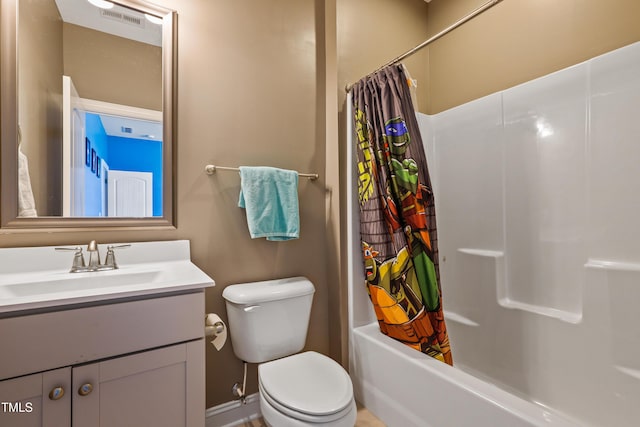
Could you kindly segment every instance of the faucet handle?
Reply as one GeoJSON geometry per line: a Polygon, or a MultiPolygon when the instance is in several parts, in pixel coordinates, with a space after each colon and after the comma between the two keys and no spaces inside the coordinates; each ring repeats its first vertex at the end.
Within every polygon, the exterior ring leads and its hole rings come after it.
{"type": "Polygon", "coordinates": [[[76,247],[55,247],[54,250],[57,251],[71,251],[82,252],[82,248],[78,246],[76,247]]]}
{"type": "Polygon", "coordinates": [[[111,249],[127,248],[131,246],[131,244],[121,244],[117,245],[108,245],[107,248],[108,250],[111,249]]]}
{"type": "Polygon", "coordinates": [[[119,249],[126,248],[132,246],[129,244],[122,244],[120,245],[111,245],[107,246],[107,252],[104,265],[105,267],[109,267],[114,269],[118,269],[119,268],[116,262],[115,257],[114,249],[119,249]]]}
{"type": "Polygon", "coordinates": [[[75,251],[74,257],[72,265],[70,272],[77,272],[86,267],[82,249],[81,247],[70,248],[62,247],[56,247],[55,250],[58,251],[75,251]]]}

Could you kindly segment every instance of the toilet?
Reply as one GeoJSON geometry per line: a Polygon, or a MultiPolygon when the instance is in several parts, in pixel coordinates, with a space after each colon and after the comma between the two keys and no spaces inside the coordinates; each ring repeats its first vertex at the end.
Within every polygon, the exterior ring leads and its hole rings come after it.
{"type": "Polygon", "coordinates": [[[304,277],[290,278],[231,285],[224,289],[223,294],[226,304],[231,341],[235,355],[245,362],[258,363],[259,392],[262,415],[268,425],[276,427],[312,426],[353,427],[356,419],[356,406],[350,377],[341,365],[328,357],[313,351],[299,353],[305,345],[313,296],[315,289],[312,283],[304,277]]]}

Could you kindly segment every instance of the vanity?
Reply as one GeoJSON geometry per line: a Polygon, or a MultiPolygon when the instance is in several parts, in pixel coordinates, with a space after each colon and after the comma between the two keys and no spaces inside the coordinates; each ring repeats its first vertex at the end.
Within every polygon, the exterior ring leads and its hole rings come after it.
{"type": "MultiPolygon", "coordinates": [[[[50,247],[0,249],[0,426],[111,427],[138,426],[203,427],[205,410],[204,336],[205,290],[215,282],[191,262],[188,241],[134,243],[116,252],[118,268],[101,271],[84,271],[69,273],[75,254],[50,247]]],[[[107,246],[98,244],[98,250],[104,260],[107,246]]]]}
{"type": "MultiPolygon", "coordinates": [[[[11,234],[82,232],[89,237],[96,231],[114,230],[122,232],[175,230],[176,68],[177,12],[147,1],[133,0],[98,1],[56,0],[38,1],[0,0],[0,116],[0,236],[11,234]],[[149,160],[152,150],[157,158],[154,164],[127,165],[123,159],[149,160]],[[151,150],[133,156],[127,142],[151,150]],[[122,121],[119,126],[108,126],[115,117],[122,121]],[[155,122],[151,130],[141,124],[155,122]]],[[[88,240],[79,247],[41,247],[0,249],[0,426],[101,427],[203,427],[205,412],[204,333],[205,287],[214,286],[213,280],[190,262],[189,241],[135,243],[111,250],[88,240]]]]}

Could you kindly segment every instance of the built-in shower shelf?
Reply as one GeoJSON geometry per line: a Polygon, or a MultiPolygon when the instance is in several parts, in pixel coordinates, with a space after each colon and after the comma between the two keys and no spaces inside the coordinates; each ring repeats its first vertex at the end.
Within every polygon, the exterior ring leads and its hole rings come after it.
{"type": "Polygon", "coordinates": [[[504,256],[504,252],[502,251],[489,250],[485,249],[463,248],[458,248],[457,251],[461,253],[483,257],[495,258],[499,258],[504,256]]]}
{"type": "Polygon", "coordinates": [[[478,323],[466,317],[455,312],[445,310],[444,313],[445,320],[461,324],[468,326],[476,327],[480,326],[478,323]]]}
{"type": "Polygon", "coordinates": [[[622,373],[632,377],[638,380],[640,380],[640,370],[635,369],[617,365],[615,365],[616,370],[617,370],[622,373]]]}
{"type": "Polygon", "coordinates": [[[584,267],[594,269],[599,269],[619,271],[625,271],[640,272],[640,263],[636,263],[613,261],[608,260],[592,259],[588,259],[588,260],[584,267]]]}
{"type": "Polygon", "coordinates": [[[510,300],[506,298],[503,298],[498,301],[501,306],[507,308],[521,310],[535,314],[553,318],[574,324],[579,324],[582,319],[582,313],[580,313],[557,309],[544,306],[529,304],[517,301],[510,300]]]}
{"type": "MultiPolygon", "coordinates": [[[[496,297],[498,304],[502,307],[522,311],[556,319],[573,324],[577,324],[581,322],[582,318],[582,312],[566,310],[540,305],[531,304],[513,299],[509,293],[508,284],[505,279],[504,272],[505,267],[504,262],[505,253],[501,251],[473,248],[459,248],[456,250],[460,253],[490,260],[493,260],[494,266],[496,297]]],[[[458,319],[453,316],[457,313],[450,313],[451,320],[460,323],[468,325],[475,322],[466,318],[458,319]]],[[[445,311],[445,317],[447,316],[445,311]]]]}

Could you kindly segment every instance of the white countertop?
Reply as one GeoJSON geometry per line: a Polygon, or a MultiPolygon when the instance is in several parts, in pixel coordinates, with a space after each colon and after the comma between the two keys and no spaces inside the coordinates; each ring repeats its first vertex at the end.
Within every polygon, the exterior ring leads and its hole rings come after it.
{"type": "MultiPolygon", "coordinates": [[[[53,247],[15,248],[0,249],[0,314],[35,309],[62,307],[66,305],[105,301],[116,299],[155,295],[167,293],[196,291],[216,285],[214,281],[194,264],[190,260],[189,241],[176,241],[131,243],[131,247],[116,251],[116,259],[120,268],[115,270],[74,273],[69,272],[73,257],[73,252],[56,252],[53,247]]],[[[106,245],[98,245],[103,262],[106,252],[106,245]]]]}

